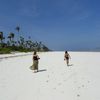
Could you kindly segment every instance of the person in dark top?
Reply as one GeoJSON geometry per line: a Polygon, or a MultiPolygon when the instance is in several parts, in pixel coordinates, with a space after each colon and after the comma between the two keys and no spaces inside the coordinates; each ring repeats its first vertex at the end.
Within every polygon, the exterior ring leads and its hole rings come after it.
{"type": "Polygon", "coordinates": [[[34,70],[34,72],[38,72],[38,65],[39,61],[38,60],[40,59],[39,56],[38,56],[36,51],[34,51],[33,56],[33,65],[31,67],[32,70],[34,70]]]}
{"type": "Polygon", "coordinates": [[[69,65],[69,57],[71,60],[71,58],[68,52],[66,51],[65,50],[64,59],[66,62],[68,67],[69,65]]]}

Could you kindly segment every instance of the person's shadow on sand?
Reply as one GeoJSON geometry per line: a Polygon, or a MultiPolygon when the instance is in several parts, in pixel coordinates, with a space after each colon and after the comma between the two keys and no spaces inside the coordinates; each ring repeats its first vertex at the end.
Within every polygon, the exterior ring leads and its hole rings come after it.
{"type": "Polygon", "coordinates": [[[73,66],[73,64],[69,64],[68,66],[73,66]]]}
{"type": "MultiPolygon", "coordinates": [[[[48,71],[45,69],[40,69],[42,70],[38,70],[38,72],[48,71]]],[[[33,70],[32,66],[30,66],[29,69],[33,70]]]]}
{"type": "Polygon", "coordinates": [[[43,72],[48,70],[45,69],[40,69],[42,70],[38,70],[38,72],[43,72]]]}

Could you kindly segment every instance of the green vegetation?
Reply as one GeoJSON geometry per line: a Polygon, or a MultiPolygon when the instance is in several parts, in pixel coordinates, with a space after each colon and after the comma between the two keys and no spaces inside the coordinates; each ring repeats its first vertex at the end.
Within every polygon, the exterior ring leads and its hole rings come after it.
{"type": "Polygon", "coordinates": [[[20,27],[18,26],[15,28],[18,33],[19,36],[17,40],[18,41],[14,40],[15,36],[16,35],[12,32],[9,33],[8,37],[6,37],[5,39],[4,34],[3,32],[0,32],[0,54],[5,54],[17,51],[20,52],[30,52],[35,50],[36,51],[49,51],[49,48],[42,43],[43,42],[32,41],[30,38],[30,36],[28,40],[25,40],[24,37],[20,36],[19,32],[20,34],[19,30],[20,32],[20,27]]]}

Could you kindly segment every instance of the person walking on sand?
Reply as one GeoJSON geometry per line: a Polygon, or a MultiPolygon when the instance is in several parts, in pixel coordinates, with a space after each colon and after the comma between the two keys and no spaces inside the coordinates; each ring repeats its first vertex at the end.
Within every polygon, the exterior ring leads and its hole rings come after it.
{"type": "Polygon", "coordinates": [[[64,56],[64,61],[65,59],[68,67],[69,65],[69,57],[71,60],[71,58],[68,52],[66,50],[64,56]]]}
{"type": "Polygon", "coordinates": [[[32,60],[33,58],[33,65],[31,67],[32,70],[34,70],[34,74],[36,72],[38,72],[38,65],[39,61],[38,60],[40,59],[39,56],[38,56],[36,51],[34,51],[33,56],[32,60]]]}

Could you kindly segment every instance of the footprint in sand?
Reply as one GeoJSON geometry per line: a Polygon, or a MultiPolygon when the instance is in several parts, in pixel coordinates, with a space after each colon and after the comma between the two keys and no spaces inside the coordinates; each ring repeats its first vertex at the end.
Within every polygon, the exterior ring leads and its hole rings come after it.
{"type": "Polygon", "coordinates": [[[78,89],[81,89],[82,86],[84,88],[86,86],[82,85],[81,88],[79,85],[78,89]]]}
{"type": "Polygon", "coordinates": [[[46,80],[47,83],[50,81],[46,80]]]}
{"type": "Polygon", "coordinates": [[[52,88],[55,90],[56,90],[56,88],[52,88]]]}
{"type": "Polygon", "coordinates": [[[84,87],[84,85],[81,86],[84,87]]]}
{"type": "Polygon", "coordinates": [[[81,87],[78,87],[79,90],[81,87]]]}
{"type": "Polygon", "coordinates": [[[77,81],[74,81],[74,83],[77,83],[77,81]]]}
{"type": "Polygon", "coordinates": [[[80,97],[80,94],[77,94],[77,97],[80,97]]]}
{"type": "Polygon", "coordinates": [[[61,91],[61,93],[64,93],[64,91],[61,91]]]}
{"type": "Polygon", "coordinates": [[[48,77],[49,79],[49,74],[48,77]]]}
{"type": "Polygon", "coordinates": [[[63,84],[59,83],[58,83],[59,86],[63,84]]]}
{"type": "Polygon", "coordinates": [[[64,75],[66,73],[61,73],[61,75],[64,75]]]}

